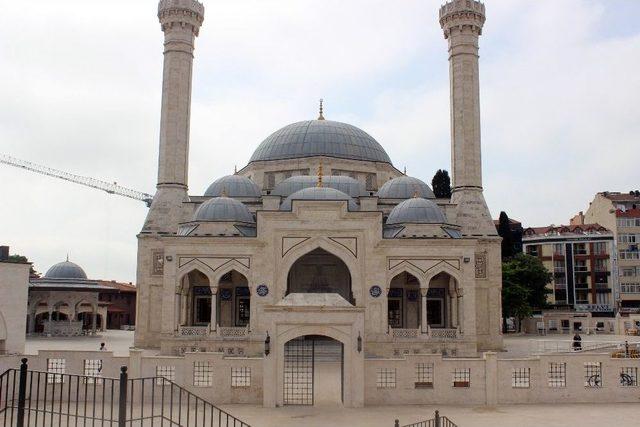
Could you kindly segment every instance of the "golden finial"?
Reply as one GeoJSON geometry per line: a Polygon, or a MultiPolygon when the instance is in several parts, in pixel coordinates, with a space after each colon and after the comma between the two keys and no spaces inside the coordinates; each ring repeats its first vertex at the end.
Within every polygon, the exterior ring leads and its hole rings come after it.
{"type": "Polygon", "coordinates": [[[406,177],[407,172],[406,167],[405,165],[403,172],[403,173],[406,177]]]}
{"type": "Polygon", "coordinates": [[[66,261],[67,262],[69,262],[69,255],[67,252],[66,261]]]}
{"type": "Polygon", "coordinates": [[[323,185],[323,167],[322,160],[321,158],[319,163],[318,170],[318,174],[317,187],[322,187],[323,185]]]}
{"type": "Polygon", "coordinates": [[[223,187],[222,194],[221,192],[221,197],[227,197],[227,194],[226,187],[223,187]]]}
{"type": "Polygon", "coordinates": [[[323,115],[323,99],[320,99],[319,102],[319,116],[317,120],[325,120],[324,116],[323,115]]]}
{"type": "Polygon", "coordinates": [[[237,165],[234,165],[234,174],[237,174],[237,165]]]}

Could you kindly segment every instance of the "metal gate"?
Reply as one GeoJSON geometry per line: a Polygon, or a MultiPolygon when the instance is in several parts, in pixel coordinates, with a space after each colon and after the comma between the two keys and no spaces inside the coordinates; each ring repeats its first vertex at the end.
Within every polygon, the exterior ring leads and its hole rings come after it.
{"type": "Polygon", "coordinates": [[[18,369],[10,369],[0,375],[0,427],[89,427],[138,427],[177,426],[250,427],[245,423],[164,377],[128,378],[127,368],[122,366],[120,377],[116,378],[35,371],[28,369],[26,357],[18,369]]]}
{"type": "Polygon", "coordinates": [[[284,347],[284,405],[313,405],[314,401],[313,391],[314,369],[314,340],[304,337],[300,337],[287,342],[284,347]]]}

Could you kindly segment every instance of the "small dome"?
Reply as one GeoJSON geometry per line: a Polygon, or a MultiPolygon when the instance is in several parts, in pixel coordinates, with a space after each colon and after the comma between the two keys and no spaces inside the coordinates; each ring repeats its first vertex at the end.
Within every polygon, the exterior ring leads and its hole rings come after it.
{"type": "Polygon", "coordinates": [[[200,205],[196,211],[194,217],[194,221],[208,221],[231,222],[254,223],[255,221],[252,214],[244,204],[232,198],[226,197],[216,197],[208,200],[200,205]]]}
{"type": "MultiPolygon", "coordinates": [[[[329,187],[343,192],[352,197],[359,197],[364,194],[364,185],[357,180],[348,176],[331,176],[323,176],[323,187],[329,187]]],[[[304,188],[316,187],[318,178],[314,176],[292,176],[277,184],[271,194],[287,197],[292,194],[304,188]]]]}
{"type": "Polygon", "coordinates": [[[78,265],[74,263],[67,260],[56,264],[49,268],[45,274],[44,278],[59,279],[87,279],[87,276],[83,269],[78,265]]]}
{"type": "Polygon", "coordinates": [[[362,130],[349,124],[328,120],[310,120],[291,124],[280,129],[272,134],[260,144],[251,157],[250,162],[273,160],[292,159],[316,156],[321,156],[366,161],[390,163],[392,162],[382,146],[372,137],[362,130]]]}
{"type": "Polygon", "coordinates": [[[261,196],[260,188],[252,181],[246,177],[238,175],[227,175],[215,180],[207,189],[204,194],[205,196],[212,197],[220,197],[224,193],[229,197],[234,198],[238,197],[241,198],[245,197],[252,198],[261,196]]]}
{"type": "Polygon", "coordinates": [[[420,179],[404,175],[388,181],[381,186],[378,191],[378,197],[382,199],[406,199],[413,198],[416,193],[418,197],[429,199],[435,199],[435,195],[429,186],[420,179]]]}
{"type": "Polygon", "coordinates": [[[441,209],[431,200],[416,197],[404,201],[395,206],[390,213],[386,223],[388,225],[407,223],[438,224],[445,223],[446,219],[441,209]]]}
{"type": "Polygon", "coordinates": [[[280,210],[292,210],[292,200],[316,200],[337,201],[344,200],[348,201],[348,210],[353,211],[359,209],[353,198],[341,191],[328,187],[309,187],[296,191],[285,199],[280,206],[280,210]]]}

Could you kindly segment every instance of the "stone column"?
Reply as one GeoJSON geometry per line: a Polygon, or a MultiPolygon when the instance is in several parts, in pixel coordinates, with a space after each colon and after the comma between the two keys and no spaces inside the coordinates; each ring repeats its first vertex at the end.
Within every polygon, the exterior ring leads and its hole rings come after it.
{"type": "Polygon", "coordinates": [[[457,328],[458,326],[458,321],[459,303],[459,299],[455,293],[452,299],[451,321],[451,327],[453,328],[457,328]]]}
{"type": "Polygon", "coordinates": [[[421,298],[421,320],[420,318],[421,326],[421,333],[425,334],[428,333],[427,310],[427,300],[428,288],[420,288],[421,298]]]}
{"type": "Polygon", "coordinates": [[[212,331],[216,331],[217,329],[217,288],[212,288],[211,290],[212,294],[211,299],[211,309],[210,326],[210,330],[212,331]]]}
{"type": "Polygon", "coordinates": [[[181,304],[182,296],[180,292],[176,292],[174,296],[174,332],[177,332],[181,323],[181,304]]]}
{"type": "Polygon", "coordinates": [[[92,327],[91,331],[92,335],[95,335],[96,333],[97,313],[96,308],[94,305],[92,308],[92,327]]]}
{"type": "Polygon", "coordinates": [[[181,220],[182,208],[182,201],[187,199],[190,116],[194,41],[204,20],[204,6],[196,0],[161,0],[158,5],[158,16],[164,36],[164,59],[162,93],[160,134],[157,190],[143,228],[149,231],[174,231],[181,220]]]}
{"type": "Polygon", "coordinates": [[[440,8],[440,24],[448,41],[450,80],[451,135],[453,186],[452,202],[458,205],[458,222],[463,228],[463,234],[496,235],[496,230],[482,193],[481,146],[480,119],[478,50],[478,42],[485,19],[485,6],[477,0],[452,0],[440,8]]]}

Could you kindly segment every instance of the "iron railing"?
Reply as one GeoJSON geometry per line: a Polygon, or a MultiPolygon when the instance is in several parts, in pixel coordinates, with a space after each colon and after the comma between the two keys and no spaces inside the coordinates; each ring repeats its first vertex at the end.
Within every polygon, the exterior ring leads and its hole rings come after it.
{"type": "MultiPolygon", "coordinates": [[[[440,416],[439,411],[435,410],[434,418],[402,426],[403,427],[457,427],[457,425],[450,420],[444,416],[440,416]]],[[[395,422],[394,427],[400,427],[399,419],[398,421],[396,418],[395,422]]]]}
{"type": "Polygon", "coordinates": [[[135,378],[129,380],[126,366],[121,368],[120,378],[110,378],[97,375],[92,376],[28,370],[26,357],[18,369],[10,369],[0,375],[0,427],[80,426],[139,427],[171,426],[250,427],[249,425],[182,387],[163,377],[135,378]]]}

